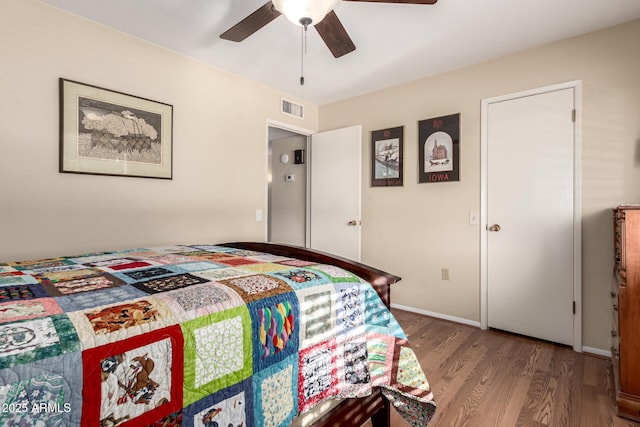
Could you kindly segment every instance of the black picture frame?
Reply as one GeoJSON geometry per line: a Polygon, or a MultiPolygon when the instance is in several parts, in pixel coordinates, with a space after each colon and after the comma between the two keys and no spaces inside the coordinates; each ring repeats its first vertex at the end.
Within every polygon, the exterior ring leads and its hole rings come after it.
{"type": "Polygon", "coordinates": [[[418,157],[419,183],[451,182],[460,180],[460,113],[422,120],[418,122],[419,138],[418,144],[419,150],[418,157]]]}
{"type": "Polygon", "coordinates": [[[392,186],[403,186],[403,144],[404,126],[372,131],[371,136],[371,187],[392,186]]]}
{"type": "Polygon", "coordinates": [[[70,173],[167,179],[172,179],[173,129],[173,109],[172,105],[67,79],[59,78],[60,124],[59,173],[70,173]]]}

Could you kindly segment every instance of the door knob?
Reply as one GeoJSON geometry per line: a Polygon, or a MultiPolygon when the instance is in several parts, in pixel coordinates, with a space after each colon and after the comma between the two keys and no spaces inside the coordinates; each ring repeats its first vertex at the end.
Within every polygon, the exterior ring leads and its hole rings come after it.
{"type": "Polygon", "coordinates": [[[501,229],[500,225],[496,224],[494,224],[487,229],[490,231],[492,231],[497,232],[501,230],[501,229]]]}
{"type": "Polygon", "coordinates": [[[356,220],[352,220],[347,223],[350,226],[355,226],[357,225],[357,221],[356,220]]]}

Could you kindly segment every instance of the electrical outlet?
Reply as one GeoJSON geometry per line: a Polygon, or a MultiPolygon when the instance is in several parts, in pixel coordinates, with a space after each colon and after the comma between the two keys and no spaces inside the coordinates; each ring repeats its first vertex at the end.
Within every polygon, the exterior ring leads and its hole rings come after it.
{"type": "Polygon", "coordinates": [[[442,268],[441,271],[441,276],[443,281],[449,281],[450,279],[450,273],[448,268],[442,268]]]}

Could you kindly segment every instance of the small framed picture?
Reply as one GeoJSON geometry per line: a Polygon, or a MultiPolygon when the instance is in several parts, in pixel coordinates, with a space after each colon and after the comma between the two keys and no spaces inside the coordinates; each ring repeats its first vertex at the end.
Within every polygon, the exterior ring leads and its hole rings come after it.
{"type": "Polygon", "coordinates": [[[372,131],[371,166],[371,186],[403,186],[403,136],[404,126],[372,131]]]}
{"type": "Polygon", "coordinates": [[[60,147],[59,172],[72,173],[172,179],[172,119],[173,107],[167,104],[70,80],[59,79],[60,99],[60,147]]]}
{"type": "Polygon", "coordinates": [[[460,113],[423,120],[418,122],[419,132],[419,151],[418,155],[419,169],[419,183],[425,183],[459,181],[460,159],[459,153],[460,113]]]}

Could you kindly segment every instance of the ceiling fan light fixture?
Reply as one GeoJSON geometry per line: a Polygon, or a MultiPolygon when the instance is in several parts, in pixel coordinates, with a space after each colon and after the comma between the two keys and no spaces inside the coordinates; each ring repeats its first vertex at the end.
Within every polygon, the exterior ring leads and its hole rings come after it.
{"type": "Polygon", "coordinates": [[[274,7],[290,21],[297,25],[306,27],[315,25],[321,21],[336,5],[339,0],[272,0],[274,7]]]}

